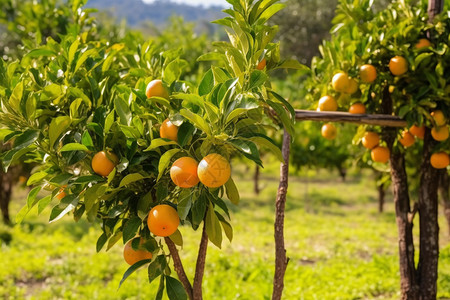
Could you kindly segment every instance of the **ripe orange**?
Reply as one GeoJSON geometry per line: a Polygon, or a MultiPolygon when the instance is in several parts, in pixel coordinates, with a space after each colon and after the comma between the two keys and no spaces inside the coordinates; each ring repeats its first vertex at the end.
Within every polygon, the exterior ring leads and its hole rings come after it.
{"type": "Polygon", "coordinates": [[[334,75],[332,79],[332,86],[335,91],[340,92],[345,92],[348,90],[350,83],[349,79],[347,74],[343,72],[339,72],[334,75]]]}
{"type": "Polygon", "coordinates": [[[349,77],[349,84],[347,90],[344,92],[351,95],[357,92],[358,88],[358,84],[356,80],[352,78],[349,77]]]}
{"type": "Polygon", "coordinates": [[[99,175],[106,177],[109,175],[119,161],[117,156],[113,153],[102,151],[96,153],[93,158],[91,164],[93,171],[99,175]]]}
{"type": "Polygon", "coordinates": [[[413,135],[420,139],[422,139],[424,138],[425,130],[425,126],[423,126],[423,125],[419,127],[420,126],[413,125],[409,130],[413,135]]]}
{"type": "Polygon", "coordinates": [[[431,111],[431,116],[432,116],[436,124],[436,126],[442,126],[446,124],[446,119],[442,111],[440,110],[436,110],[432,112],[431,111]]]}
{"type": "Polygon", "coordinates": [[[450,163],[450,159],[448,154],[444,152],[439,152],[431,155],[430,160],[431,165],[435,168],[438,169],[442,169],[447,167],[450,163]]]}
{"type": "Polygon", "coordinates": [[[164,86],[161,80],[157,79],[155,79],[148,84],[146,90],[146,94],[147,98],[156,97],[160,97],[168,99],[169,97],[168,91],[167,90],[164,86]]]}
{"type": "Polygon", "coordinates": [[[378,146],[371,150],[371,156],[373,161],[382,163],[386,163],[389,161],[390,153],[389,149],[386,147],[382,146],[378,146]]]}
{"type": "Polygon", "coordinates": [[[19,183],[24,184],[26,183],[28,179],[27,178],[27,177],[22,175],[21,177],[20,175],[18,179],[19,183]]]}
{"type": "Polygon", "coordinates": [[[367,83],[371,83],[375,81],[377,77],[377,72],[374,66],[369,64],[366,64],[360,67],[360,78],[362,82],[367,83]]]}
{"type": "MultiPolygon", "coordinates": [[[[149,259],[153,258],[152,257],[152,253],[146,250],[142,249],[134,250],[132,247],[132,240],[130,240],[125,246],[123,252],[123,256],[125,260],[129,265],[133,265],[139,261],[149,259]]],[[[140,243],[141,245],[144,241],[141,237],[140,243]]]]}
{"type": "Polygon", "coordinates": [[[391,72],[393,75],[398,76],[402,75],[408,71],[408,63],[404,57],[400,56],[396,56],[392,58],[391,59],[389,63],[389,68],[391,72]]]}
{"type": "Polygon", "coordinates": [[[440,127],[433,127],[431,130],[431,134],[433,138],[437,141],[444,141],[448,139],[449,135],[449,130],[447,126],[442,126],[440,127]]]}
{"type": "Polygon", "coordinates": [[[256,68],[259,70],[263,70],[265,68],[266,64],[266,60],[264,57],[258,64],[256,68]]]}
{"type": "Polygon", "coordinates": [[[355,103],[349,107],[349,113],[354,114],[365,114],[366,112],[366,110],[364,104],[357,102],[359,103],[355,103]]]}
{"type": "Polygon", "coordinates": [[[231,174],[231,168],[229,163],[227,159],[219,154],[214,153],[206,156],[201,160],[198,166],[198,172],[197,170],[198,177],[201,183],[208,187],[213,188],[219,187],[226,183],[229,179],[231,174]]]}
{"type": "Polygon", "coordinates": [[[198,162],[194,159],[190,157],[181,157],[174,162],[170,170],[170,175],[173,182],[178,186],[184,188],[190,188],[198,184],[199,180],[197,174],[198,162]]]}
{"type": "Polygon", "coordinates": [[[65,185],[61,187],[57,195],[56,196],[57,199],[60,200],[61,200],[66,196],[65,189],[68,186],[66,185],[65,185]]]}
{"type": "Polygon", "coordinates": [[[415,48],[418,49],[429,47],[431,46],[431,42],[427,39],[425,38],[421,38],[423,39],[418,39],[420,40],[416,43],[415,48]]]}
{"type": "Polygon", "coordinates": [[[334,98],[334,97],[327,95],[328,96],[323,96],[323,97],[319,99],[318,107],[318,111],[336,111],[338,107],[337,101],[334,98]]]}
{"type": "Polygon", "coordinates": [[[172,123],[169,119],[167,119],[161,124],[160,131],[160,137],[162,138],[166,138],[171,140],[177,142],[178,127],[172,123]]]}
{"type": "Polygon", "coordinates": [[[325,138],[329,140],[332,140],[336,138],[337,134],[337,130],[333,123],[326,123],[328,124],[324,124],[321,129],[321,135],[325,138]]]}
{"type": "Polygon", "coordinates": [[[362,143],[364,147],[368,149],[372,149],[378,145],[380,140],[379,136],[377,133],[373,132],[366,132],[363,137],[362,139],[362,143]]]}
{"type": "Polygon", "coordinates": [[[401,133],[402,137],[402,138],[399,139],[399,142],[406,148],[411,146],[414,144],[415,140],[414,136],[407,130],[405,130],[401,133]]]}
{"type": "Polygon", "coordinates": [[[164,237],[172,235],[177,229],[179,225],[180,221],[177,211],[171,206],[166,204],[162,204],[156,206],[152,208],[150,212],[147,220],[147,224],[149,229],[153,234],[157,236],[164,237]]]}

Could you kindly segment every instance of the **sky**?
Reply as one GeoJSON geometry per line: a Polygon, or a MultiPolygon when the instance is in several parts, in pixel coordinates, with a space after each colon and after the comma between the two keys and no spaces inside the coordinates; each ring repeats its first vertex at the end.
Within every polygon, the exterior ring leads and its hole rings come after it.
{"type": "MultiPolygon", "coordinates": [[[[223,7],[228,6],[230,5],[224,0],[170,0],[173,2],[181,3],[191,5],[202,5],[206,7],[208,7],[212,5],[219,5],[223,7]]],[[[156,0],[143,0],[143,2],[147,3],[151,3],[155,1],[156,0]]],[[[165,0],[167,1],[169,0],[165,0]]]]}

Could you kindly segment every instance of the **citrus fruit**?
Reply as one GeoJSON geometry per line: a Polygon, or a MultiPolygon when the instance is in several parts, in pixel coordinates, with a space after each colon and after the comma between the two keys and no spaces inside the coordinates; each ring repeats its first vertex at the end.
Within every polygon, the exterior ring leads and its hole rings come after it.
{"type": "Polygon", "coordinates": [[[433,167],[437,169],[442,169],[447,167],[450,163],[450,159],[448,154],[444,152],[440,152],[436,153],[433,153],[430,158],[430,162],[433,167]]]}
{"type": "Polygon", "coordinates": [[[96,153],[93,158],[91,164],[93,171],[99,175],[106,177],[109,175],[114,168],[118,162],[118,157],[113,153],[102,151],[101,151],[97,153],[96,153]]]}
{"type": "Polygon", "coordinates": [[[62,200],[67,194],[65,193],[65,189],[67,186],[68,185],[63,185],[65,186],[62,186],[58,192],[58,195],[57,193],[56,197],[58,200],[62,200]]]}
{"type": "Polygon", "coordinates": [[[318,111],[336,111],[338,107],[337,102],[334,98],[334,97],[327,95],[328,96],[323,96],[323,97],[319,99],[318,107],[318,111]]]}
{"type": "Polygon", "coordinates": [[[256,68],[259,70],[263,70],[265,68],[266,64],[266,60],[264,57],[258,64],[256,68]]]}
{"type": "Polygon", "coordinates": [[[358,88],[358,84],[356,80],[352,78],[349,77],[349,84],[347,90],[344,92],[351,95],[357,92],[358,88]]]}
{"type": "Polygon", "coordinates": [[[378,145],[380,140],[379,136],[377,133],[368,131],[370,132],[368,132],[365,133],[362,139],[362,143],[364,147],[368,149],[372,149],[378,145]]]}
{"type": "Polygon", "coordinates": [[[163,138],[169,139],[176,142],[178,141],[178,136],[177,138],[178,132],[178,127],[172,123],[169,119],[167,119],[161,124],[160,131],[160,137],[163,138]]]}
{"type": "Polygon", "coordinates": [[[332,79],[332,86],[335,91],[340,92],[345,92],[348,90],[350,83],[349,79],[347,74],[343,72],[339,72],[334,75],[332,79]]]}
{"type": "Polygon", "coordinates": [[[336,138],[337,134],[337,130],[334,124],[330,123],[326,123],[328,124],[324,124],[321,129],[321,135],[325,138],[329,140],[332,140],[336,138]]]}
{"type": "Polygon", "coordinates": [[[364,104],[358,102],[351,105],[349,109],[349,113],[354,114],[365,114],[366,112],[366,110],[364,104]]]}
{"type": "Polygon", "coordinates": [[[167,90],[164,86],[161,80],[157,79],[155,79],[148,84],[146,88],[146,94],[147,98],[156,97],[160,97],[168,99],[169,97],[168,91],[167,90]]]}
{"type": "Polygon", "coordinates": [[[198,162],[194,159],[190,157],[181,157],[174,162],[170,170],[170,176],[173,182],[178,186],[184,188],[189,188],[194,186],[198,184],[199,180],[197,174],[198,162]]]}
{"type": "Polygon", "coordinates": [[[420,139],[422,139],[424,138],[425,130],[425,126],[422,125],[422,126],[413,125],[409,130],[413,135],[420,139]]]}
{"type": "Polygon", "coordinates": [[[403,130],[405,131],[402,131],[401,136],[402,136],[399,140],[400,143],[406,148],[411,146],[414,144],[415,140],[414,136],[407,130],[403,130]]]}
{"type": "Polygon", "coordinates": [[[431,116],[432,116],[436,124],[436,126],[442,126],[446,124],[446,119],[442,111],[440,110],[436,110],[432,112],[431,111],[431,116]]]}
{"type": "Polygon", "coordinates": [[[442,126],[440,127],[433,127],[431,130],[431,134],[433,138],[437,141],[444,141],[448,139],[449,135],[449,130],[447,126],[442,126]]]}
{"type": "MultiPolygon", "coordinates": [[[[125,246],[123,252],[123,256],[125,260],[129,265],[133,265],[139,261],[149,259],[153,258],[152,257],[152,253],[146,250],[142,249],[140,249],[136,250],[132,248],[132,241],[134,240],[130,240],[125,246]]],[[[140,240],[140,246],[143,242],[143,239],[140,240]]]]}
{"type": "Polygon", "coordinates": [[[231,168],[229,163],[227,159],[219,154],[215,153],[206,156],[199,162],[197,174],[199,179],[201,183],[208,187],[214,188],[219,187],[226,183],[229,179],[231,174],[231,168]]]}
{"type": "Polygon", "coordinates": [[[165,204],[161,204],[152,208],[148,215],[147,224],[149,229],[153,234],[157,236],[164,237],[172,235],[177,229],[179,225],[180,220],[177,212],[172,206],[165,204]]]}
{"type": "Polygon", "coordinates": [[[408,71],[408,63],[404,57],[400,56],[396,56],[392,58],[391,59],[389,63],[389,68],[391,72],[393,75],[398,76],[402,75],[408,71]]]}
{"type": "Polygon", "coordinates": [[[390,152],[388,148],[383,146],[377,146],[371,150],[371,154],[372,160],[376,162],[385,163],[389,161],[390,152]]]}
{"type": "Polygon", "coordinates": [[[361,81],[365,83],[371,83],[375,81],[377,77],[377,72],[374,66],[369,64],[366,64],[360,67],[360,71],[359,73],[361,81]]]}
{"type": "Polygon", "coordinates": [[[22,175],[21,177],[20,175],[18,179],[19,183],[24,184],[26,183],[28,179],[27,178],[27,177],[22,175]]]}
{"type": "Polygon", "coordinates": [[[418,49],[429,47],[431,46],[431,42],[427,39],[426,38],[422,38],[415,44],[415,48],[418,49]]]}

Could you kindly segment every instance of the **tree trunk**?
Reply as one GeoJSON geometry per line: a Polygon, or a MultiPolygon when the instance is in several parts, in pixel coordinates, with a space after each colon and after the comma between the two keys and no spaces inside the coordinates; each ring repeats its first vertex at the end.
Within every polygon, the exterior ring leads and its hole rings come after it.
{"type": "Polygon", "coordinates": [[[449,192],[450,186],[450,178],[448,173],[446,169],[444,169],[440,171],[440,175],[439,188],[442,201],[444,209],[444,214],[447,221],[448,229],[448,234],[450,237],[450,190],[449,192]]]}
{"type": "Polygon", "coordinates": [[[378,194],[379,212],[380,213],[382,213],[384,210],[385,195],[385,191],[384,184],[381,184],[377,186],[378,194]]]}
{"type": "Polygon", "coordinates": [[[183,286],[190,300],[193,300],[193,289],[191,284],[186,274],[180,258],[176,247],[172,240],[168,237],[164,237],[165,241],[168,247],[174,263],[174,268],[179,278],[179,279],[183,286]]]}
{"type": "Polygon", "coordinates": [[[428,0],[428,14],[430,22],[433,21],[434,17],[438,14],[443,10],[444,1],[442,0],[428,0]]]}
{"type": "Polygon", "coordinates": [[[2,171],[0,171],[0,209],[2,214],[3,220],[3,222],[7,225],[11,225],[12,223],[10,218],[9,209],[9,205],[11,198],[12,191],[13,181],[11,174],[12,173],[5,173],[2,171]]]}
{"type": "Polygon", "coordinates": [[[202,300],[202,285],[205,266],[206,261],[206,257],[208,242],[208,236],[206,230],[206,225],[204,220],[204,222],[201,239],[197,258],[195,274],[193,285],[193,300],[202,300]]]}
{"type": "Polygon", "coordinates": [[[254,179],[254,191],[256,195],[259,195],[260,191],[259,185],[260,169],[260,168],[257,164],[255,168],[254,179]]]}
{"type": "Polygon", "coordinates": [[[286,256],[286,251],[284,241],[284,215],[288,184],[289,164],[289,158],[291,138],[285,129],[284,131],[282,150],[284,161],[281,165],[280,170],[280,179],[276,202],[276,212],[274,228],[275,244],[275,272],[274,276],[272,300],[280,300],[281,298],[284,286],[284,277],[288,262],[288,258],[286,256]]]}
{"type": "Polygon", "coordinates": [[[421,300],[436,299],[437,289],[437,275],[438,267],[439,245],[438,207],[437,191],[438,189],[439,175],[438,170],[433,168],[430,163],[430,159],[433,149],[437,142],[433,140],[430,129],[426,128],[424,140],[423,157],[421,168],[421,176],[420,180],[418,208],[420,219],[420,252],[417,273],[420,286],[421,300]]]}

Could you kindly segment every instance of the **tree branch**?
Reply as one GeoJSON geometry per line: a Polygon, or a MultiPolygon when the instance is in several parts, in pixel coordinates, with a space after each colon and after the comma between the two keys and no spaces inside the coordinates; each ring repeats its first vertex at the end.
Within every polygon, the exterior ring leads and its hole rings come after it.
{"type": "Polygon", "coordinates": [[[174,268],[178,276],[180,281],[182,284],[190,300],[193,300],[193,289],[191,284],[186,274],[180,258],[176,247],[172,240],[168,237],[165,237],[165,241],[169,249],[169,250],[174,262],[174,268]]]}
{"type": "Polygon", "coordinates": [[[193,285],[193,300],[199,300],[203,299],[202,296],[202,285],[205,267],[207,249],[208,245],[208,236],[206,230],[206,224],[204,219],[202,233],[196,265],[195,275],[193,285]]]}

